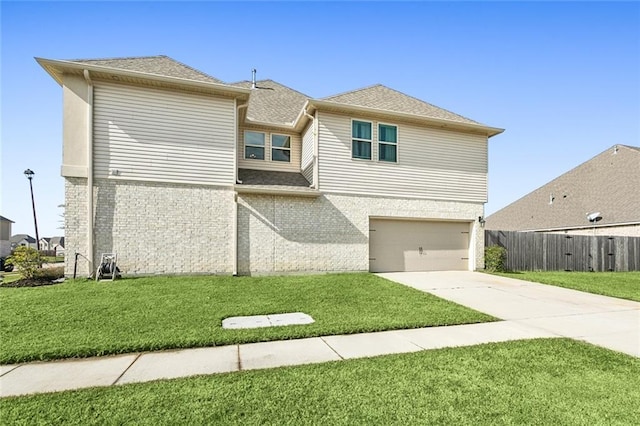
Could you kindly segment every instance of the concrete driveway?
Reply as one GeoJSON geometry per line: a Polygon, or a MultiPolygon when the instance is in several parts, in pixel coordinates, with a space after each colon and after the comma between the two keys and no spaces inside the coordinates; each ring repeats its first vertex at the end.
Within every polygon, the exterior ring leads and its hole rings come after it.
{"type": "Polygon", "coordinates": [[[381,273],[377,275],[398,282],[505,320],[509,320],[562,336],[585,341],[603,347],[635,356],[640,358],[640,303],[626,300],[592,294],[564,288],[495,276],[477,272],[448,271],[444,272],[413,272],[381,273]]]}

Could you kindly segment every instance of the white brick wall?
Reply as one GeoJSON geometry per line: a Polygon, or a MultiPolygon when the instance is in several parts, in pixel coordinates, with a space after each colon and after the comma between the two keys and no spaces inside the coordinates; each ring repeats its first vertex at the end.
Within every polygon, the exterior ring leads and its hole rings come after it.
{"type": "MultiPolygon", "coordinates": [[[[476,221],[483,213],[482,204],[396,198],[327,194],[316,199],[275,196],[242,194],[239,198],[238,223],[238,273],[259,273],[320,271],[367,271],[369,267],[368,244],[369,216],[385,217],[462,220],[476,221]]],[[[483,267],[484,234],[480,228],[474,225],[471,238],[475,240],[475,268],[483,267]]]]}
{"type": "MultiPolygon", "coordinates": [[[[97,178],[94,182],[94,254],[96,267],[102,253],[115,252],[118,256],[118,266],[124,275],[133,275],[184,273],[188,274],[207,273],[231,274],[233,270],[233,191],[204,186],[109,180],[97,178]]],[[[73,253],[76,251],[86,256],[86,179],[67,179],[65,225],[67,252],[65,273],[70,276],[73,272],[73,253]]],[[[88,275],[87,262],[79,258],[78,276],[88,275]]]]}
{"type": "MultiPolygon", "coordinates": [[[[483,204],[366,196],[327,194],[314,198],[240,194],[238,198],[238,272],[242,274],[265,274],[283,272],[366,271],[369,267],[369,216],[382,217],[463,220],[473,221],[477,226],[477,217],[483,214],[483,204]]],[[[230,275],[233,271],[233,191],[204,186],[96,179],[94,190],[95,213],[94,220],[95,264],[99,261],[102,252],[118,253],[118,264],[124,275],[221,273],[230,275]]],[[[67,250],[65,274],[73,274],[74,251],[86,255],[86,178],[66,178],[65,232],[67,250]]],[[[475,242],[476,269],[483,267],[483,230],[475,225],[471,237],[475,242]]],[[[88,276],[87,261],[79,257],[78,276],[88,276]]]]}
{"type": "Polygon", "coordinates": [[[65,274],[67,276],[72,276],[73,272],[75,256],[76,252],[82,254],[78,258],[78,267],[77,269],[78,277],[85,277],[89,275],[88,261],[81,256],[86,256],[88,252],[87,243],[87,178],[76,178],[66,177],[65,182],[65,274]]]}

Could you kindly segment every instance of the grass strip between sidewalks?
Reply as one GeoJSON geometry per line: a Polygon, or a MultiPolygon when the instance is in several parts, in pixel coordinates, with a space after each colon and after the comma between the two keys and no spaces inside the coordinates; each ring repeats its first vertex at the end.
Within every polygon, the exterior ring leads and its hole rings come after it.
{"type": "Polygon", "coordinates": [[[0,363],[5,364],[36,360],[91,356],[163,349],[198,347],[365,332],[492,321],[493,317],[370,274],[362,273],[279,277],[156,277],[123,279],[112,282],[75,281],[47,287],[0,289],[0,363]],[[283,313],[302,312],[313,316],[315,324],[236,330],[222,330],[221,323],[225,317],[283,313]]]}
{"type": "Polygon", "coordinates": [[[640,272],[565,272],[561,271],[545,272],[540,272],[522,271],[524,272],[504,273],[499,273],[497,275],[529,281],[537,282],[591,293],[636,301],[640,302],[640,272]]]}
{"type": "Polygon", "coordinates": [[[66,424],[70,425],[111,424],[165,425],[182,424],[272,424],[276,425],[323,424],[340,425],[369,424],[471,424],[627,425],[637,423],[637,405],[640,398],[640,360],[629,356],[568,339],[541,339],[426,351],[415,353],[303,366],[217,375],[3,399],[3,424],[66,424]]]}

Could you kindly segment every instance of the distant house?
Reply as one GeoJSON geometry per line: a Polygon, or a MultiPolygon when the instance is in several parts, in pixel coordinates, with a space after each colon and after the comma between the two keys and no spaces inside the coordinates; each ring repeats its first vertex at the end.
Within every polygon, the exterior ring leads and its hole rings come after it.
{"type": "Polygon", "coordinates": [[[10,238],[10,245],[12,250],[20,246],[26,246],[34,248],[37,248],[36,239],[26,234],[16,234],[10,238]]]}
{"type": "Polygon", "coordinates": [[[13,221],[0,215],[0,257],[8,256],[11,252],[11,245],[10,238],[11,240],[12,227],[13,221]]]}
{"type": "Polygon", "coordinates": [[[65,237],[63,236],[58,236],[54,237],[51,237],[50,241],[49,242],[49,250],[51,250],[55,251],[56,256],[63,256],[65,252],[65,237]]]}
{"type": "MultiPolygon", "coordinates": [[[[471,270],[483,267],[484,233],[479,225],[487,198],[488,139],[504,131],[477,122],[382,85],[375,85],[317,100],[270,79],[226,83],[165,56],[71,61],[36,59],[63,89],[63,151],[61,172],[65,180],[65,246],[90,261],[79,265],[81,274],[92,270],[101,253],[117,252],[119,267],[126,274],[186,273],[265,274],[292,272],[471,270]],[[178,244],[166,245],[168,235],[178,244]]],[[[65,274],[70,275],[74,264],[67,262],[65,274]]]]}
{"type": "Polygon", "coordinates": [[[44,251],[50,250],[50,242],[51,238],[49,237],[42,237],[44,238],[40,238],[39,245],[39,249],[42,250],[46,250],[44,251]]]}
{"type": "Polygon", "coordinates": [[[547,232],[580,235],[640,236],[640,148],[622,145],[615,145],[591,159],[486,218],[485,228],[490,230],[547,232]]]}

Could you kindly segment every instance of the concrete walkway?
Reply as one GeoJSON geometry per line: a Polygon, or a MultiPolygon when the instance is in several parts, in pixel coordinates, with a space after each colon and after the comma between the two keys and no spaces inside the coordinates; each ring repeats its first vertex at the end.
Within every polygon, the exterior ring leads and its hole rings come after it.
{"type": "Polygon", "coordinates": [[[506,320],[500,322],[347,335],[181,350],[131,354],[75,360],[68,360],[0,366],[0,397],[150,381],[154,380],[333,361],[423,350],[513,340],[562,336],[575,338],[640,357],[640,303],[633,302],[516,280],[469,272],[431,272],[379,274],[382,276],[506,320]]]}

